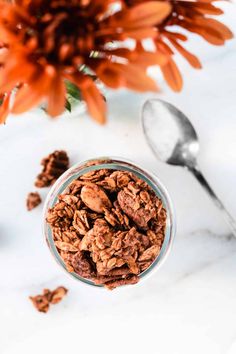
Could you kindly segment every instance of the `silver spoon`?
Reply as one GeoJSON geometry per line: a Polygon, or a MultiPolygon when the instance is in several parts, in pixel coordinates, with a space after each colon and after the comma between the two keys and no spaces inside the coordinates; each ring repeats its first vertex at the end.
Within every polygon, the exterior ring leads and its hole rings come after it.
{"type": "Polygon", "coordinates": [[[199,149],[199,143],[197,134],[189,119],[179,110],[176,107],[169,103],[159,99],[152,99],[145,102],[142,113],[142,121],[144,134],[150,147],[158,159],[168,164],[180,166],[187,168],[197,179],[202,186],[212,199],[215,204],[221,212],[231,228],[233,234],[236,238],[236,222],[224,206],[208,183],[198,167],[197,160],[197,156],[199,149]]]}

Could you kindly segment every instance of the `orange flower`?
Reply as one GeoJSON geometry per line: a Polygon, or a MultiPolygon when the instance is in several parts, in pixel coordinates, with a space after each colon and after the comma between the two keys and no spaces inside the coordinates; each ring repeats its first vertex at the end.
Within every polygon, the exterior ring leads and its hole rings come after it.
{"type": "MultiPolygon", "coordinates": [[[[186,42],[188,38],[186,35],[176,31],[178,27],[197,34],[210,43],[214,45],[223,45],[227,39],[231,39],[233,35],[229,28],[224,25],[220,22],[210,16],[222,15],[223,11],[212,3],[217,0],[161,0],[165,2],[168,1],[172,8],[168,16],[161,23],[157,23],[158,35],[154,40],[158,53],[162,53],[168,59],[165,65],[161,66],[161,70],[165,79],[171,88],[175,91],[180,91],[183,84],[182,76],[173,58],[176,51],[180,53],[189,63],[194,68],[199,69],[201,68],[201,64],[198,58],[183,47],[182,42],[186,42]],[[175,31],[171,31],[171,26],[175,26],[175,31]]],[[[125,8],[146,2],[143,0],[124,0],[123,4],[125,8]]]]}
{"type": "Polygon", "coordinates": [[[106,103],[90,75],[94,74],[109,87],[113,88],[126,87],[136,91],[156,90],[157,86],[153,80],[146,75],[147,64],[166,65],[166,56],[161,53],[157,54],[147,52],[137,44],[132,50],[126,48],[125,40],[129,38],[140,41],[145,38],[156,38],[157,31],[154,25],[161,23],[170,13],[170,3],[159,1],[147,1],[142,4],[138,4],[125,9],[113,7],[117,4],[117,0],[50,0],[17,0],[13,3],[0,2],[0,40],[4,43],[6,50],[0,53],[0,92],[4,97],[0,112],[0,121],[4,123],[9,107],[9,96],[12,91],[17,88],[10,111],[17,114],[22,113],[43,102],[47,101],[47,112],[53,117],[61,114],[64,110],[66,98],[66,91],[65,80],[69,80],[78,87],[91,115],[100,123],[105,123],[106,103]],[[119,42],[119,49],[111,49],[110,42],[119,42]]]}

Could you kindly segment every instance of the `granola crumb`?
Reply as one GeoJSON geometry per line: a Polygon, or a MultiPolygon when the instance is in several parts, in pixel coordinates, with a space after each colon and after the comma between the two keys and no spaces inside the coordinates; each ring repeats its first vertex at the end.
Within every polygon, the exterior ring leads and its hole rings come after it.
{"type": "Polygon", "coordinates": [[[38,206],[42,201],[40,196],[38,192],[32,192],[28,194],[26,202],[27,210],[30,211],[38,206]]]}
{"type": "Polygon", "coordinates": [[[62,286],[58,286],[55,290],[51,291],[48,289],[44,289],[42,295],[30,296],[29,298],[32,302],[35,308],[40,312],[47,313],[50,307],[50,304],[56,304],[60,302],[68,292],[68,291],[69,290],[62,286]]]}
{"type": "Polygon", "coordinates": [[[42,159],[41,164],[43,167],[42,171],[37,177],[35,182],[35,186],[39,188],[47,187],[52,185],[69,167],[69,158],[66,152],[62,150],[57,152],[57,150],[50,154],[46,157],[42,159]]]}

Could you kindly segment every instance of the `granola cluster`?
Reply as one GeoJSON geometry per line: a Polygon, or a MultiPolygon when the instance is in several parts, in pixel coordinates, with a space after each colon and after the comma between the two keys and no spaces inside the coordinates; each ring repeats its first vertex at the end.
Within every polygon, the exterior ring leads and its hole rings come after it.
{"type": "MultiPolygon", "coordinates": [[[[50,154],[46,157],[42,159],[41,164],[43,168],[41,173],[37,175],[34,185],[39,188],[50,187],[69,167],[69,158],[66,152],[62,150],[57,150],[50,154]]],[[[39,192],[32,192],[27,195],[26,204],[27,210],[30,211],[38,206],[42,202],[39,192]]]]}
{"type": "Polygon", "coordinates": [[[42,171],[37,177],[35,182],[35,186],[39,188],[47,187],[52,185],[58,178],[62,174],[68,169],[69,165],[69,159],[67,154],[65,151],[61,150],[62,151],[55,151],[46,157],[42,159],[41,164],[43,167],[42,171]]]}
{"type": "Polygon", "coordinates": [[[56,290],[51,291],[48,289],[44,289],[42,295],[30,296],[29,298],[32,302],[36,309],[40,312],[47,313],[50,307],[50,304],[56,304],[60,302],[64,297],[67,294],[68,290],[64,287],[60,286],[55,289],[56,290]]]}
{"type": "Polygon", "coordinates": [[[32,192],[28,194],[26,202],[26,206],[28,211],[30,211],[38,206],[42,201],[40,196],[38,192],[32,192]]]}
{"type": "Polygon", "coordinates": [[[124,171],[107,169],[100,169],[85,174],[72,182],[64,193],[60,195],[58,201],[53,208],[48,211],[47,220],[51,227],[55,245],[69,272],[74,272],[85,278],[92,280],[96,284],[101,284],[109,289],[113,289],[121,285],[138,283],[139,275],[149,267],[160,253],[165,234],[166,220],[166,212],[161,201],[149,185],[132,173],[124,171]]]}

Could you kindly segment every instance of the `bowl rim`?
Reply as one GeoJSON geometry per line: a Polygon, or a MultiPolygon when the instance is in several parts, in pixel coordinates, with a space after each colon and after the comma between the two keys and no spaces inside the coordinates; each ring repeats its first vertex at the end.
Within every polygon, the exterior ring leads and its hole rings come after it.
{"type": "Polygon", "coordinates": [[[167,258],[170,252],[176,232],[176,217],[173,203],[168,191],[158,176],[128,159],[122,157],[106,156],[103,156],[81,161],[75,164],[63,173],[57,180],[48,192],[43,209],[43,233],[50,251],[54,259],[59,265],[68,275],[86,285],[102,289],[104,289],[104,285],[98,285],[87,279],[80,276],[74,272],[69,272],[66,267],[54,243],[50,225],[46,222],[46,217],[48,209],[56,204],[59,195],[64,192],[70,183],[81,175],[93,170],[97,170],[105,168],[128,171],[133,173],[146,182],[153,189],[156,194],[162,201],[167,213],[167,222],[164,241],[159,254],[150,266],[143,272],[139,276],[140,280],[136,285],[140,284],[156,272],[163,264],[167,258]],[[102,162],[96,165],[92,162],[97,162],[102,162]]]}

